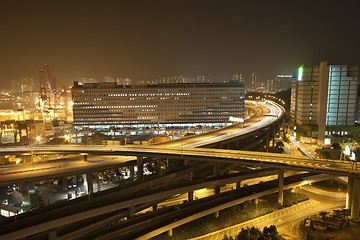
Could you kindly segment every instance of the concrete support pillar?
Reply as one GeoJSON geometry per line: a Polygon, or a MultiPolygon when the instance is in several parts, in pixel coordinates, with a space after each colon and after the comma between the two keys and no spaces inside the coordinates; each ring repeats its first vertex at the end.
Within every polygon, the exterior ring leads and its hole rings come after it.
{"type": "Polygon", "coordinates": [[[102,180],[98,179],[97,180],[97,192],[100,192],[101,190],[101,186],[102,180]]]}
{"type": "Polygon", "coordinates": [[[157,160],[156,163],[156,169],[157,173],[160,173],[161,171],[161,160],[157,160]]]}
{"type": "Polygon", "coordinates": [[[57,238],[57,234],[56,229],[50,229],[48,232],[48,240],[56,240],[57,238]]]}
{"type": "Polygon", "coordinates": [[[134,166],[130,166],[129,168],[130,172],[130,179],[134,180],[135,177],[135,173],[134,166]]]}
{"type": "Polygon", "coordinates": [[[155,204],[152,206],[153,212],[155,212],[157,211],[157,204],[155,204]]]}
{"type": "Polygon", "coordinates": [[[215,186],[214,189],[214,195],[220,194],[220,186],[215,186]]]}
{"type": "Polygon", "coordinates": [[[241,181],[237,182],[236,183],[236,189],[240,189],[241,187],[241,181]]]}
{"type": "Polygon", "coordinates": [[[359,219],[360,205],[360,193],[359,195],[360,189],[360,179],[358,178],[353,178],[353,185],[351,207],[351,218],[354,219],[359,219]]]}
{"type": "Polygon", "coordinates": [[[32,180],[31,182],[27,182],[27,183],[29,190],[30,191],[34,190],[35,192],[35,184],[32,180]]]}
{"type": "Polygon", "coordinates": [[[255,197],[254,202],[257,206],[259,202],[259,200],[260,199],[256,198],[255,197]]]}
{"type": "Polygon", "coordinates": [[[188,192],[188,200],[189,202],[193,201],[194,192],[193,191],[189,191],[191,192],[188,192]]]}
{"type": "Polygon", "coordinates": [[[87,174],[82,174],[86,176],[85,177],[84,179],[84,176],[83,176],[84,182],[85,188],[86,186],[87,194],[93,194],[94,190],[93,192],[93,180],[92,173],[85,173],[87,174]]]}
{"type": "Polygon", "coordinates": [[[221,167],[220,163],[214,163],[214,167],[213,174],[214,177],[220,176],[220,173],[221,167]]]}
{"type": "Polygon", "coordinates": [[[214,217],[217,218],[219,217],[219,211],[218,211],[214,213],[214,217]]]}
{"type": "Polygon", "coordinates": [[[143,179],[143,157],[141,156],[137,156],[137,168],[138,170],[137,175],[137,179],[143,179]]]}
{"type": "Polygon", "coordinates": [[[173,234],[173,230],[171,229],[167,231],[167,234],[170,238],[173,234]]]}
{"type": "Polygon", "coordinates": [[[284,180],[284,169],[279,169],[278,180],[278,201],[282,206],[283,204],[283,196],[284,180]]]}
{"type": "Polygon", "coordinates": [[[269,147],[270,139],[270,135],[269,131],[271,130],[267,130],[266,143],[266,151],[269,152],[269,147]]]}
{"type": "Polygon", "coordinates": [[[22,204],[25,205],[31,205],[30,196],[29,187],[29,183],[25,182],[24,182],[20,184],[20,191],[22,195],[22,204]]]}
{"type": "Polygon", "coordinates": [[[275,141],[276,129],[273,129],[272,140],[272,145],[274,148],[275,145],[275,141]]]}
{"type": "MultiPolygon", "coordinates": [[[[214,169],[213,176],[215,177],[220,176],[220,172],[221,168],[220,165],[221,167],[220,163],[214,163],[214,169]]],[[[214,195],[220,194],[220,186],[215,186],[214,189],[214,195]]]]}
{"type": "Polygon", "coordinates": [[[167,168],[171,167],[171,160],[167,159],[166,161],[167,165],[167,168]]]}
{"type": "Polygon", "coordinates": [[[185,158],[184,163],[184,165],[187,166],[191,166],[191,164],[190,160],[186,160],[185,158]]]}
{"type": "Polygon", "coordinates": [[[132,206],[128,208],[128,218],[131,218],[135,216],[135,208],[136,207],[132,206]]]}
{"type": "Polygon", "coordinates": [[[188,180],[191,181],[192,181],[194,176],[194,172],[190,172],[188,176],[188,180]]]}
{"type": "Polygon", "coordinates": [[[346,209],[351,209],[351,206],[353,194],[353,177],[350,177],[349,175],[348,180],[347,188],[346,203],[346,209]]]}

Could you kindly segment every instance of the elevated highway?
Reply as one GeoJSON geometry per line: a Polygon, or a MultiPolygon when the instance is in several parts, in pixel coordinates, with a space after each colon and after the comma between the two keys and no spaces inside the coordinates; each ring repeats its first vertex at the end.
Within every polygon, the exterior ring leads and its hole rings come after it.
{"type": "MultiPolygon", "coordinates": [[[[11,184],[15,182],[19,182],[34,181],[62,176],[79,174],[92,172],[132,165],[136,165],[136,159],[133,158],[134,154],[127,155],[123,154],[129,150],[136,149],[141,152],[142,148],[149,148],[144,146],[136,147],[125,147],[87,146],[72,146],[67,145],[61,146],[44,147],[40,146],[12,147],[6,147],[0,148],[0,155],[18,154],[29,158],[34,154],[55,154],[59,153],[64,154],[83,154],[86,159],[87,154],[100,155],[113,155],[115,158],[98,161],[79,162],[73,163],[71,162],[62,164],[49,162],[45,163],[34,163],[30,165],[18,166],[7,166],[0,169],[0,185],[11,184]],[[118,155],[119,150],[124,152],[118,155]]],[[[173,147],[173,150],[182,152],[189,148],[208,146],[213,146],[218,143],[229,141],[236,138],[250,136],[277,123],[284,113],[284,109],[280,106],[272,102],[250,102],[260,109],[256,116],[243,123],[238,123],[226,128],[220,129],[197,136],[189,137],[157,145],[151,146],[157,148],[157,147],[164,148],[173,147]]]]}
{"type": "MultiPolygon", "coordinates": [[[[303,157],[293,157],[280,154],[262,153],[245,151],[204,148],[198,148],[232,140],[242,136],[254,134],[263,130],[267,131],[278,122],[284,113],[282,108],[272,103],[263,104],[269,110],[259,119],[252,119],[256,122],[248,126],[243,126],[239,124],[203,135],[170,142],[162,145],[144,146],[109,147],[103,146],[64,146],[50,147],[38,146],[30,148],[24,147],[0,148],[0,154],[22,154],[26,155],[37,154],[52,154],[57,153],[66,154],[103,155],[114,156],[114,158],[98,161],[85,161],[67,166],[59,166],[54,163],[38,164],[25,166],[21,168],[1,168],[0,173],[0,186],[18,181],[24,182],[67,175],[72,175],[93,172],[102,169],[116,168],[130,164],[137,165],[141,172],[144,158],[155,159],[187,160],[214,164],[214,173],[217,164],[236,164],[248,166],[264,167],[278,169],[280,179],[283,179],[284,169],[298,170],[310,172],[308,177],[320,177],[324,177],[328,174],[357,177],[357,172],[353,172],[350,164],[342,161],[322,160],[315,160],[303,157]]],[[[131,208],[136,205],[150,203],[179,193],[179,188],[168,191],[166,197],[163,193],[147,194],[143,197],[139,197],[136,201],[128,200],[118,203],[110,204],[103,207],[104,213],[117,209],[131,208]]],[[[86,219],[99,213],[99,209],[93,209],[72,215],[65,220],[75,222],[82,219],[86,219]]],[[[63,217],[36,227],[35,232],[44,231],[61,225],[65,219],[63,217]]],[[[16,232],[10,233],[9,237],[18,234],[28,234],[29,229],[24,229],[16,232]]],[[[215,187],[222,183],[218,181],[212,183],[206,182],[202,187],[211,185],[215,187]]],[[[184,186],[181,192],[193,192],[193,187],[184,186]]],[[[281,188],[279,183],[279,193],[283,188],[284,182],[281,188]]]]}
{"type": "MultiPolygon", "coordinates": [[[[240,165],[288,169],[321,173],[325,173],[342,176],[355,175],[359,175],[354,170],[352,164],[346,161],[323,159],[311,159],[307,157],[298,157],[282,154],[233,150],[181,147],[152,146],[126,147],[113,147],[93,146],[90,148],[86,146],[64,146],[62,147],[39,147],[31,149],[34,152],[46,154],[57,152],[58,153],[83,153],[99,155],[128,156],[123,158],[117,158],[106,160],[80,163],[68,168],[64,167],[57,168],[52,166],[52,163],[44,164],[33,170],[31,166],[22,170],[8,169],[2,169],[0,175],[0,184],[8,183],[17,179],[23,181],[29,179],[34,179],[54,174],[54,176],[58,176],[62,174],[72,174],[81,173],[114,167],[120,167],[126,162],[135,158],[127,158],[134,155],[138,158],[151,158],[181,160],[201,161],[217,163],[221,163],[240,164],[240,165]]],[[[5,151],[8,153],[26,153],[32,151],[27,148],[2,148],[0,151],[5,151]]]]}
{"type": "MultiPolygon", "coordinates": [[[[48,211],[41,211],[34,216],[28,217],[20,215],[16,222],[11,221],[3,222],[0,227],[0,232],[2,232],[1,239],[18,239],[61,226],[104,214],[133,208],[142,204],[157,202],[179,193],[185,193],[206,187],[212,187],[250,178],[265,176],[276,174],[277,170],[265,170],[261,170],[239,173],[240,174],[222,176],[217,178],[193,182],[179,186],[169,186],[165,188],[143,191],[129,196],[124,192],[118,191],[111,194],[90,200],[86,197],[77,200],[74,204],[48,211]]],[[[207,203],[205,198],[202,202],[205,206],[201,215],[190,218],[193,220],[197,218],[238,204],[244,201],[260,197],[278,191],[278,180],[266,182],[253,186],[236,190],[244,198],[239,200],[237,195],[225,193],[227,200],[221,199],[221,195],[214,196],[209,198],[216,200],[207,203]],[[222,203],[221,207],[216,207],[217,203],[222,203]],[[209,213],[209,206],[212,206],[209,213]]],[[[328,175],[320,178],[314,177],[314,174],[307,173],[305,174],[291,176],[284,179],[284,188],[294,187],[305,182],[313,182],[328,178],[328,175]]],[[[197,208],[197,204],[192,208],[187,210],[187,215],[192,215],[194,211],[194,207],[197,208]]],[[[169,221],[169,216],[165,221],[169,221]]],[[[188,218],[187,221],[192,221],[188,218]]]]}

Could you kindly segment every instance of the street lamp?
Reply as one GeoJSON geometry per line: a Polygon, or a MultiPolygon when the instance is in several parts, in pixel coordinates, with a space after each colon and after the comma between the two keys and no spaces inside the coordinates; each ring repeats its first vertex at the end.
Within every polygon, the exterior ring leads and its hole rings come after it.
{"type": "Polygon", "coordinates": [[[67,143],[69,143],[70,137],[69,135],[65,135],[64,137],[67,143]]]}
{"type": "Polygon", "coordinates": [[[38,142],[38,146],[40,143],[41,137],[39,136],[37,136],[36,139],[38,142]]]}

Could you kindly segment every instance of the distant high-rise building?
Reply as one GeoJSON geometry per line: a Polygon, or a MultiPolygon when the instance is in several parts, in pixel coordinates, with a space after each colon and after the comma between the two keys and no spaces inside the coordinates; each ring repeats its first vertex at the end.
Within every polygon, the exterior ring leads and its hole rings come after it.
{"type": "Polygon", "coordinates": [[[17,79],[15,81],[15,79],[11,81],[12,88],[12,92],[15,93],[20,93],[30,91],[34,91],[35,89],[35,83],[34,78],[30,77],[23,77],[25,78],[17,79]]]}
{"type": "Polygon", "coordinates": [[[285,91],[290,89],[291,87],[292,81],[294,80],[294,76],[290,74],[279,74],[281,75],[277,75],[277,76],[274,83],[274,87],[273,91],[285,91]]]}
{"type": "Polygon", "coordinates": [[[293,79],[293,75],[287,74],[283,74],[279,75],[276,75],[278,76],[274,79],[268,79],[266,83],[266,87],[267,91],[274,92],[286,91],[287,90],[291,88],[291,84],[293,79]]]}
{"type": "Polygon", "coordinates": [[[269,92],[274,92],[276,88],[275,84],[273,83],[275,82],[274,79],[268,79],[266,82],[266,90],[269,92]]]}
{"type": "Polygon", "coordinates": [[[240,74],[234,74],[232,77],[233,80],[236,80],[240,82],[245,82],[245,81],[244,77],[242,73],[238,73],[240,74]]]}
{"type": "Polygon", "coordinates": [[[204,75],[199,75],[195,76],[185,77],[181,75],[177,75],[179,76],[165,77],[160,77],[160,79],[146,82],[149,84],[157,84],[162,83],[160,84],[177,83],[205,83],[210,81],[206,79],[204,75]]]}
{"type": "Polygon", "coordinates": [[[99,82],[94,78],[88,77],[85,77],[81,78],[80,82],[83,83],[94,83],[99,82]]]}
{"type": "Polygon", "coordinates": [[[256,73],[252,73],[251,76],[251,85],[250,85],[252,90],[256,90],[257,86],[257,80],[256,73]]]}
{"type": "Polygon", "coordinates": [[[105,76],[104,78],[104,82],[115,82],[115,78],[111,76],[105,76]]]}
{"type": "Polygon", "coordinates": [[[237,74],[233,74],[232,76],[232,80],[234,80],[245,83],[245,87],[247,92],[255,91],[257,87],[256,76],[256,74],[255,73],[247,74],[239,73],[237,74]]]}
{"type": "Polygon", "coordinates": [[[197,75],[196,78],[196,82],[199,83],[205,83],[206,81],[205,76],[203,75],[197,75]]]}
{"type": "Polygon", "coordinates": [[[117,77],[116,79],[116,83],[120,85],[124,85],[127,86],[132,84],[132,82],[130,78],[124,77],[117,77]]]}
{"type": "Polygon", "coordinates": [[[317,139],[319,144],[324,145],[325,135],[332,135],[334,127],[337,129],[336,134],[342,135],[348,133],[342,127],[348,128],[355,125],[359,120],[359,97],[360,65],[329,65],[325,62],[321,62],[319,66],[300,66],[297,81],[293,82],[291,90],[291,108],[290,117],[294,120],[296,127],[296,133],[304,137],[317,139]]]}

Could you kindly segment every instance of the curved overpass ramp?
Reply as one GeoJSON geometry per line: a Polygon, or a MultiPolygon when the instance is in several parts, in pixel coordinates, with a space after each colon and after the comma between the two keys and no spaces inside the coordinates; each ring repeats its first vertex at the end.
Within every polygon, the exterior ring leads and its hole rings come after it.
{"type": "Polygon", "coordinates": [[[244,123],[237,123],[233,125],[214,131],[196,136],[181,139],[161,144],[159,145],[165,146],[176,147],[180,146],[187,147],[201,147],[205,146],[219,142],[228,140],[238,136],[250,134],[259,130],[267,127],[277,122],[281,118],[283,117],[285,111],[283,107],[271,101],[261,102],[252,101],[247,104],[252,105],[257,108],[261,108],[261,112],[258,112],[257,115],[249,119],[244,123]]]}

